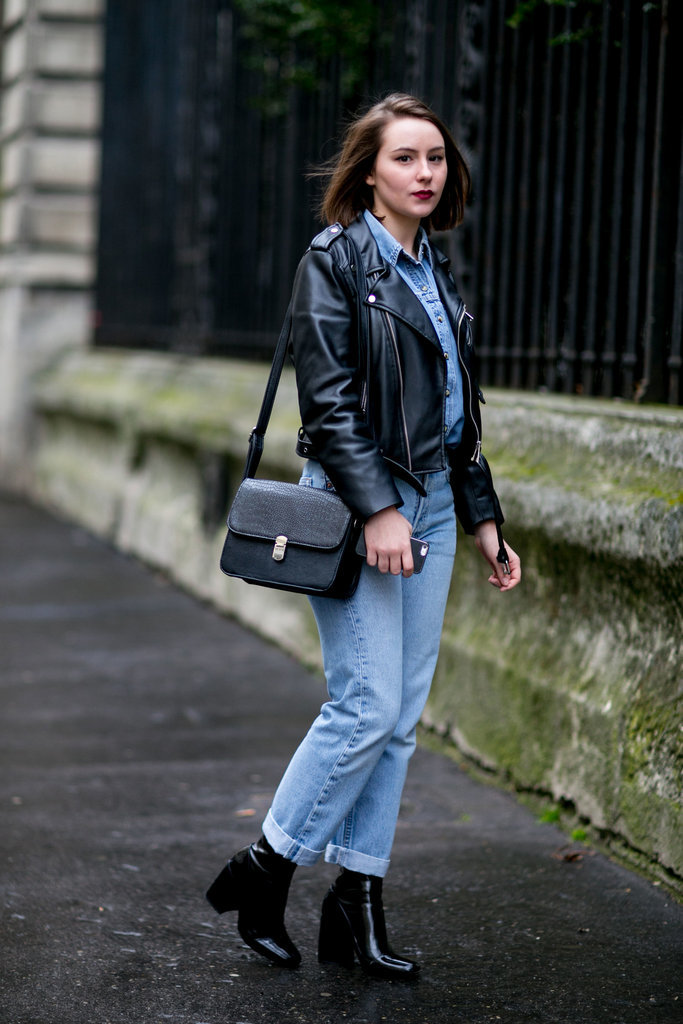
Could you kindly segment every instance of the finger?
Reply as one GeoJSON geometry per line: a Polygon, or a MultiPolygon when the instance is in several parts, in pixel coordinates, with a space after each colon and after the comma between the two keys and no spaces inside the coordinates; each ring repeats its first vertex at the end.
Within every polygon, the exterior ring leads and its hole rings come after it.
{"type": "Polygon", "coordinates": [[[497,584],[500,588],[504,588],[507,584],[509,577],[505,574],[503,566],[500,563],[496,562],[492,564],[493,571],[492,576],[496,578],[497,584]]]}
{"type": "Polygon", "coordinates": [[[514,589],[520,582],[520,577],[515,578],[511,577],[508,581],[507,585],[504,589],[507,591],[514,589]]]}
{"type": "Polygon", "coordinates": [[[392,554],[390,560],[390,570],[393,575],[400,575],[402,568],[402,564],[401,557],[400,553],[396,554],[392,554]]]}

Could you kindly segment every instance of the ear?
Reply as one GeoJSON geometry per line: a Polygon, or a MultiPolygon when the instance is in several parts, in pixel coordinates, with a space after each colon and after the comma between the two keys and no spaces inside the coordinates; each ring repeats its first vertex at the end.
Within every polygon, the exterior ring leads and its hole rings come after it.
{"type": "Polygon", "coordinates": [[[366,176],[365,181],[366,185],[373,187],[375,186],[374,167],[373,170],[366,176]]]}

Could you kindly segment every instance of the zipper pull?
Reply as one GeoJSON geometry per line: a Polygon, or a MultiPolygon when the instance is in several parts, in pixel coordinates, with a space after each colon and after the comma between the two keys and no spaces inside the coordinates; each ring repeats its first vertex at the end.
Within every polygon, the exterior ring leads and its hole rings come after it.
{"type": "Polygon", "coordinates": [[[481,451],[482,446],[482,442],[480,440],[476,442],[474,453],[471,459],[471,462],[478,464],[480,463],[481,451]]]}
{"type": "Polygon", "coordinates": [[[468,311],[466,306],[464,306],[464,310],[465,314],[471,322],[472,320],[473,322],[474,318],[473,315],[468,311]]]}

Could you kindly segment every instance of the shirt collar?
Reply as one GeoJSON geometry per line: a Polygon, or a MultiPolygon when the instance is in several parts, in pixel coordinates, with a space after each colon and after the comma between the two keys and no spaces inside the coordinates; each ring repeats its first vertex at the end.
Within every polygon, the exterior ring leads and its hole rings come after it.
{"type": "MultiPolygon", "coordinates": [[[[371,212],[367,208],[364,212],[364,218],[377,244],[381,257],[391,265],[395,267],[401,255],[410,262],[415,263],[414,257],[405,251],[400,244],[371,212]]],[[[432,253],[424,227],[420,226],[418,233],[418,262],[426,261],[433,270],[432,253]]]]}

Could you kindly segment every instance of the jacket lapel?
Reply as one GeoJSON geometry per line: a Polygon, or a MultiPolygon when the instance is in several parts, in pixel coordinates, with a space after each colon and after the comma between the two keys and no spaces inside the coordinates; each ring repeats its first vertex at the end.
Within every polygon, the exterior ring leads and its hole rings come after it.
{"type": "MultiPolygon", "coordinates": [[[[361,214],[346,230],[353,238],[360,249],[369,279],[365,303],[369,308],[382,309],[401,320],[440,350],[440,344],[435,330],[422,304],[403,280],[396,269],[385,264],[372,234],[361,214]]],[[[457,327],[457,319],[461,312],[462,305],[447,274],[449,260],[440,250],[432,247],[435,277],[445,308],[452,321],[454,333],[457,327]]]]}
{"type": "Polygon", "coordinates": [[[402,321],[434,345],[440,347],[435,330],[422,304],[403,280],[394,267],[385,267],[383,274],[371,284],[365,302],[370,308],[384,310],[402,321]]]}

